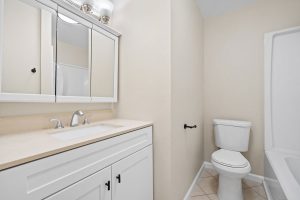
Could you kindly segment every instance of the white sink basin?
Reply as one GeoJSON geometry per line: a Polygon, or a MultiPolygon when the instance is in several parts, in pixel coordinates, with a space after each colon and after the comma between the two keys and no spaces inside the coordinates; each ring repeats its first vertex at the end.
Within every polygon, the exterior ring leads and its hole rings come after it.
{"type": "Polygon", "coordinates": [[[63,131],[51,134],[51,136],[57,139],[63,140],[65,141],[69,140],[76,139],[88,136],[95,134],[97,134],[111,130],[121,127],[112,125],[103,124],[101,125],[97,125],[89,127],[75,128],[77,129],[71,130],[63,131]]]}

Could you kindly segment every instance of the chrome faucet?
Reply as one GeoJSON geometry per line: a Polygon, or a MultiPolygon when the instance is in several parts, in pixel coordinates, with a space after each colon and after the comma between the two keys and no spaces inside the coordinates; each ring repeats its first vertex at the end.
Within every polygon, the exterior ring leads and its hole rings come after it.
{"type": "Polygon", "coordinates": [[[79,116],[84,116],[84,113],[80,110],[78,110],[74,112],[71,119],[70,126],[73,127],[80,125],[79,124],[79,116]]]}

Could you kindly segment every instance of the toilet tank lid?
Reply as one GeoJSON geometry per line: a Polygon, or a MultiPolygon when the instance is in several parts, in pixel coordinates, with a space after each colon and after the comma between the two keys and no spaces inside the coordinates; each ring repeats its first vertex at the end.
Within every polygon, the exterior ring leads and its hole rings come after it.
{"type": "Polygon", "coordinates": [[[214,119],[213,122],[214,125],[222,125],[229,126],[244,127],[251,127],[251,122],[247,121],[231,120],[218,119],[214,119]]]}

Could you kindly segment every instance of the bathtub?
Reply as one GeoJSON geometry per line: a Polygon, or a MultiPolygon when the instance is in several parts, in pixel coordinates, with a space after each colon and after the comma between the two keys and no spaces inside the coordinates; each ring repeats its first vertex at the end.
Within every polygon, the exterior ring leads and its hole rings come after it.
{"type": "Polygon", "coordinates": [[[300,50],[300,27],[294,27],[289,29],[277,31],[265,34],[265,101],[264,105],[265,111],[265,142],[265,178],[264,182],[266,190],[270,200],[300,200],[300,125],[299,121],[300,117],[300,67],[299,69],[300,58],[299,54],[300,50]]]}
{"type": "Polygon", "coordinates": [[[269,192],[270,199],[275,200],[300,200],[300,155],[298,155],[293,152],[275,150],[265,151],[266,156],[265,171],[266,172],[265,177],[265,183],[268,194],[269,192]]]}

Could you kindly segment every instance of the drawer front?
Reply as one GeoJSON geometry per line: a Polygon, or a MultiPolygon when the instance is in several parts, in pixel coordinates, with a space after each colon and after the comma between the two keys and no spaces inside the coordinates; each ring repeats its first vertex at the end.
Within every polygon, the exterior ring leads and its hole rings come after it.
{"type": "Polygon", "coordinates": [[[152,144],[152,127],[148,127],[142,129],[85,146],[32,162],[0,172],[0,189],[1,187],[0,199],[18,199],[29,200],[42,199],[100,170],[125,157],[134,153],[147,146],[152,144]],[[15,187],[15,191],[11,189],[15,187]]]}

